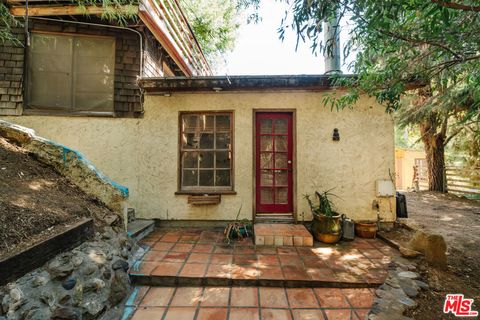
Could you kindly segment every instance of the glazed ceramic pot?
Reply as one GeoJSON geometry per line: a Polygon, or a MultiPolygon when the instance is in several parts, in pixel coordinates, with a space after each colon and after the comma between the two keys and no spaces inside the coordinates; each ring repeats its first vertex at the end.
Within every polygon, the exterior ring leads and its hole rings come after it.
{"type": "Polygon", "coordinates": [[[312,232],[316,240],[325,243],[332,244],[336,243],[340,240],[342,235],[341,230],[341,215],[337,215],[330,217],[323,215],[314,215],[314,219],[312,223],[312,232]]]}

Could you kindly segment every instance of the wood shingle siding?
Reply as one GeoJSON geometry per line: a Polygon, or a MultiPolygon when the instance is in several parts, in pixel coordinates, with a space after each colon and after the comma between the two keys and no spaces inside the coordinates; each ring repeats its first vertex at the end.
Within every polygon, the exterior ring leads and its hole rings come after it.
{"type": "MultiPolygon", "coordinates": [[[[20,115],[22,111],[23,100],[22,93],[23,70],[24,58],[24,48],[11,42],[5,42],[0,48],[0,115],[20,115]]],[[[13,29],[13,30],[17,39],[22,43],[24,42],[23,30],[19,28],[13,29]]]]}
{"type": "MultiPolygon", "coordinates": [[[[31,19],[29,23],[30,31],[41,32],[48,32],[62,34],[75,34],[84,35],[107,36],[115,38],[115,62],[114,85],[114,117],[141,117],[143,113],[142,94],[136,80],[140,77],[140,37],[133,31],[102,27],[31,19]]],[[[48,111],[30,108],[24,104],[23,86],[24,82],[25,50],[24,31],[22,27],[14,30],[19,42],[18,44],[8,43],[0,46],[0,115],[18,115],[32,113],[46,114],[48,111]]],[[[159,77],[163,76],[163,65],[165,64],[177,73],[178,69],[151,34],[147,28],[141,28],[140,32],[142,33],[144,53],[143,75],[159,77]]],[[[49,114],[56,115],[54,111],[49,114]]],[[[63,115],[69,114],[65,111],[63,115]]]]}

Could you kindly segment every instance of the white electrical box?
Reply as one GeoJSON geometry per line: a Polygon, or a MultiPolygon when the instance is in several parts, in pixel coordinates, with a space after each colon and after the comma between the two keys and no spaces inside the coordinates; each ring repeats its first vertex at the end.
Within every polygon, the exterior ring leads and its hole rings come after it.
{"type": "Polygon", "coordinates": [[[393,182],[390,180],[377,180],[376,183],[376,191],[377,197],[391,197],[395,196],[395,188],[393,182]]]}

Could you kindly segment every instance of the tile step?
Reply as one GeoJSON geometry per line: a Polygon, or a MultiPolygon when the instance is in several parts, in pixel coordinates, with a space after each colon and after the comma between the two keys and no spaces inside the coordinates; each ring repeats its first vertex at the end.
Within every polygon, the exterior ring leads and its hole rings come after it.
{"type": "Polygon", "coordinates": [[[303,224],[286,224],[264,223],[258,223],[254,225],[255,245],[260,246],[285,246],[308,247],[313,247],[313,237],[303,224]]]}

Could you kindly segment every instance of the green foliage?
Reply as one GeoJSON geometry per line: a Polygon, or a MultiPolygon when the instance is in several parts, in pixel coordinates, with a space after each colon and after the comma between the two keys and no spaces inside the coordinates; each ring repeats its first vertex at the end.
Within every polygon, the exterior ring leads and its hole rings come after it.
{"type": "Polygon", "coordinates": [[[0,45],[8,41],[15,42],[13,43],[19,44],[17,39],[13,36],[12,32],[12,28],[17,27],[22,25],[10,14],[8,9],[3,1],[0,5],[0,45]]]}
{"type": "Polygon", "coordinates": [[[451,162],[454,163],[459,162],[459,164],[464,165],[468,168],[475,169],[477,170],[477,175],[480,179],[480,170],[478,170],[480,168],[480,123],[471,123],[466,125],[466,130],[462,130],[453,140],[451,147],[451,162]]]}
{"type": "MultiPolygon", "coordinates": [[[[128,22],[132,20],[137,21],[136,8],[137,4],[138,6],[138,1],[134,0],[102,0],[102,5],[105,9],[101,16],[102,19],[111,22],[117,23],[123,26],[127,25],[128,22]],[[121,7],[121,10],[118,9],[121,7]]],[[[98,5],[98,0],[71,0],[80,6],[80,8],[84,8],[90,5],[98,5]]]]}
{"type": "Polygon", "coordinates": [[[200,43],[205,54],[210,54],[217,51],[224,52],[232,47],[235,31],[239,26],[235,19],[236,5],[235,1],[229,0],[206,0],[202,1],[192,0],[182,0],[181,4],[188,18],[188,20],[197,38],[200,43]]]}
{"type": "MultiPolygon", "coordinates": [[[[322,22],[331,19],[337,12],[342,20],[348,19],[354,26],[348,30],[349,38],[343,49],[345,58],[354,51],[357,56],[349,68],[358,77],[340,80],[342,85],[348,86],[351,90],[347,93],[326,98],[326,102],[334,109],[344,108],[357,101],[360,92],[365,92],[384,105],[389,113],[402,107],[400,98],[414,85],[428,85],[440,79],[437,85],[443,85],[442,95],[461,86],[465,92],[469,92],[473,102],[466,108],[467,115],[478,119],[480,95],[480,15],[480,1],[464,0],[460,6],[452,2],[416,0],[377,1],[373,0],[281,0],[291,4],[290,9],[286,14],[279,31],[280,39],[288,27],[296,31],[299,42],[308,39],[312,44],[312,51],[331,54],[332,39],[324,41],[322,37],[322,22]]],[[[448,96],[434,100],[439,108],[443,108],[452,100],[448,96]]]]}
{"type": "Polygon", "coordinates": [[[331,192],[332,189],[329,190],[320,192],[316,191],[315,193],[315,197],[318,203],[316,203],[312,200],[310,195],[306,194],[304,197],[308,203],[313,215],[323,215],[329,217],[336,216],[337,214],[335,210],[335,207],[330,197],[336,197],[336,195],[331,192]]]}
{"type": "Polygon", "coordinates": [[[395,129],[395,146],[406,149],[421,150],[423,146],[422,145],[419,130],[414,126],[410,126],[402,127],[396,124],[395,129]]]}
{"type": "MultiPolygon", "coordinates": [[[[137,21],[136,7],[139,1],[133,0],[103,0],[102,5],[105,9],[101,16],[101,19],[121,25],[127,25],[129,21],[137,21]]],[[[24,17],[17,19],[11,15],[7,6],[2,2],[0,5],[0,44],[10,41],[20,45],[22,44],[12,35],[12,28],[23,26],[24,17]]],[[[85,15],[87,15],[86,6],[93,5],[98,5],[98,0],[72,0],[73,4],[77,5],[85,10],[85,15]]]]}
{"type": "Polygon", "coordinates": [[[211,64],[215,65],[222,54],[233,49],[237,34],[236,33],[240,25],[239,20],[243,6],[239,1],[244,0],[181,0],[182,9],[183,8],[194,33],[204,53],[211,64]]]}
{"type": "MultiPolygon", "coordinates": [[[[348,67],[357,77],[347,77],[332,76],[336,85],[350,88],[345,92],[335,92],[324,97],[324,103],[332,109],[351,107],[364,92],[385,106],[387,112],[399,111],[396,118],[401,127],[413,125],[421,129],[420,139],[434,147],[441,143],[447,144],[454,137],[467,128],[467,124],[476,124],[477,132],[480,119],[480,31],[480,0],[466,0],[455,2],[435,0],[398,0],[392,1],[360,0],[280,0],[291,4],[290,11],[286,12],[278,35],[281,39],[287,27],[297,32],[297,43],[307,39],[312,43],[312,51],[331,55],[333,39],[323,40],[322,22],[331,20],[337,13],[341,19],[350,21],[351,28],[341,31],[349,35],[343,51],[344,58],[355,52],[355,59],[348,67]],[[423,88],[412,94],[412,88],[423,88]]],[[[478,142],[478,133],[468,136],[473,139],[478,142]]]]}

